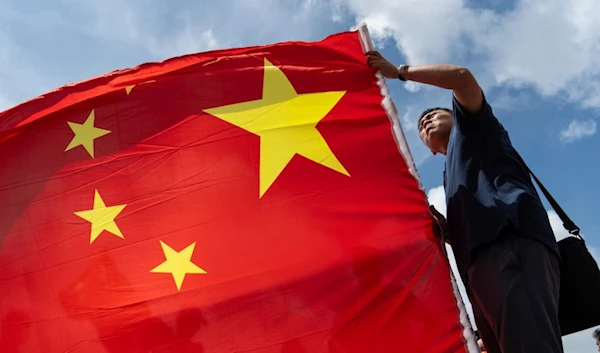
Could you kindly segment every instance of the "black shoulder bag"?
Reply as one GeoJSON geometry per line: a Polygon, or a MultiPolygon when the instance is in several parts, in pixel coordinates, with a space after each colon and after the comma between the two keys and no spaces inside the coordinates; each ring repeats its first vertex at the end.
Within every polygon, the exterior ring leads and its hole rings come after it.
{"type": "Polygon", "coordinates": [[[580,230],[559,205],[535,175],[529,170],[531,175],[563,223],[564,228],[572,235],[558,242],[559,249],[562,259],[559,310],[559,318],[562,336],[591,328],[600,325],[600,271],[598,265],[586,247],[585,241],[580,234],[580,230]]]}

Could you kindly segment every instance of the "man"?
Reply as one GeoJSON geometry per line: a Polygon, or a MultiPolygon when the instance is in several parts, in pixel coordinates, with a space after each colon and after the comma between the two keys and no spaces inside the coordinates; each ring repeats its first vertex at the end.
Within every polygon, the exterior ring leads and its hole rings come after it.
{"type": "Polygon", "coordinates": [[[597,328],[593,333],[593,338],[595,338],[597,347],[599,352],[600,352],[600,328],[597,328]]]}
{"type": "Polygon", "coordinates": [[[419,118],[418,127],[421,139],[434,155],[438,153],[445,155],[444,183],[447,206],[447,221],[433,208],[434,215],[446,224],[446,236],[454,251],[459,271],[467,290],[474,312],[476,325],[489,353],[563,353],[558,314],[560,271],[560,258],[558,247],[545,210],[534,187],[526,166],[512,145],[507,133],[494,115],[476,79],[467,68],[451,65],[395,66],[376,52],[370,52],[366,54],[368,65],[379,70],[386,78],[417,82],[453,90],[452,109],[434,108],[424,111],[419,118]]]}

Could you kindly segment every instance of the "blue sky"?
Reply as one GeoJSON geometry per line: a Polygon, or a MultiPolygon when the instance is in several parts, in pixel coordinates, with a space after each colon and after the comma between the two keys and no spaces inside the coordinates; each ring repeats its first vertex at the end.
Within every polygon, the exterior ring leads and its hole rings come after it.
{"type": "MultiPolygon", "coordinates": [[[[318,40],[330,34],[352,28],[365,20],[378,47],[390,60],[398,64],[450,63],[468,66],[479,80],[497,116],[507,129],[515,146],[583,231],[596,255],[600,255],[600,228],[595,209],[600,193],[597,183],[600,178],[597,153],[600,149],[597,126],[600,115],[600,21],[600,3],[596,0],[484,0],[422,0],[418,2],[409,0],[299,0],[189,1],[168,2],[156,0],[135,1],[31,0],[5,0],[0,3],[0,111],[58,87],[117,69],[188,53],[220,48],[263,44],[291,40],[318,40]]],[[[443,157],[431,155],[418,139],[414,124],[420,110],[433,105],[450,105],[450,92],[418,85],[393,81],[388,83],[402,120],[406,135],[423,182],[434,204],[443,206],[442,179],[443,157]]],[[[566,338],[567,352],[593,351],[594,347],[590,331],[566,338]]],[[[561,229],[555,215],[550,214],[554,226],[561,229]]]]}

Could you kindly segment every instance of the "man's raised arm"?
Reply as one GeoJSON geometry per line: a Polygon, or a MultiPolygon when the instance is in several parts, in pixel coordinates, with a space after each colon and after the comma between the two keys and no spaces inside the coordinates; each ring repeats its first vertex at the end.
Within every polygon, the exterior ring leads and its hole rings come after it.
{"type": "Polygon", "coordinates": [[[381,71],[386,78],[405,80],[417,82],[452,90],[455,98],[469,114],[476,114],[482,109],[483,97],[482,91],[475,78],[467,68],[459,66],[447,64],[439,64],[408,66],[408,65],[395,66],[376,51],[366,52],[368,65],[381,71]]]}

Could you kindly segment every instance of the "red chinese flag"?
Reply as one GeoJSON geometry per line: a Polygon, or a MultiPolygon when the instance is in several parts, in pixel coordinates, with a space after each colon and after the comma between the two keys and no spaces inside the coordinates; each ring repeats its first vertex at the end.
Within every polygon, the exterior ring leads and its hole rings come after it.
{"type": "Polygon", "coordinates": [[[360,32],[346,32],[315,43],[294,42],[189,55],[120,71],[61,88],[0,114],[0,352],[138,353],[156,352],[357,353],[410,352],[466,352],[461,315],[442,244],[435,233],[424,195],[399,148],[403,141],[394,131],[393,111],[384,109],[381,82],[366,64],[360,32]]]}

